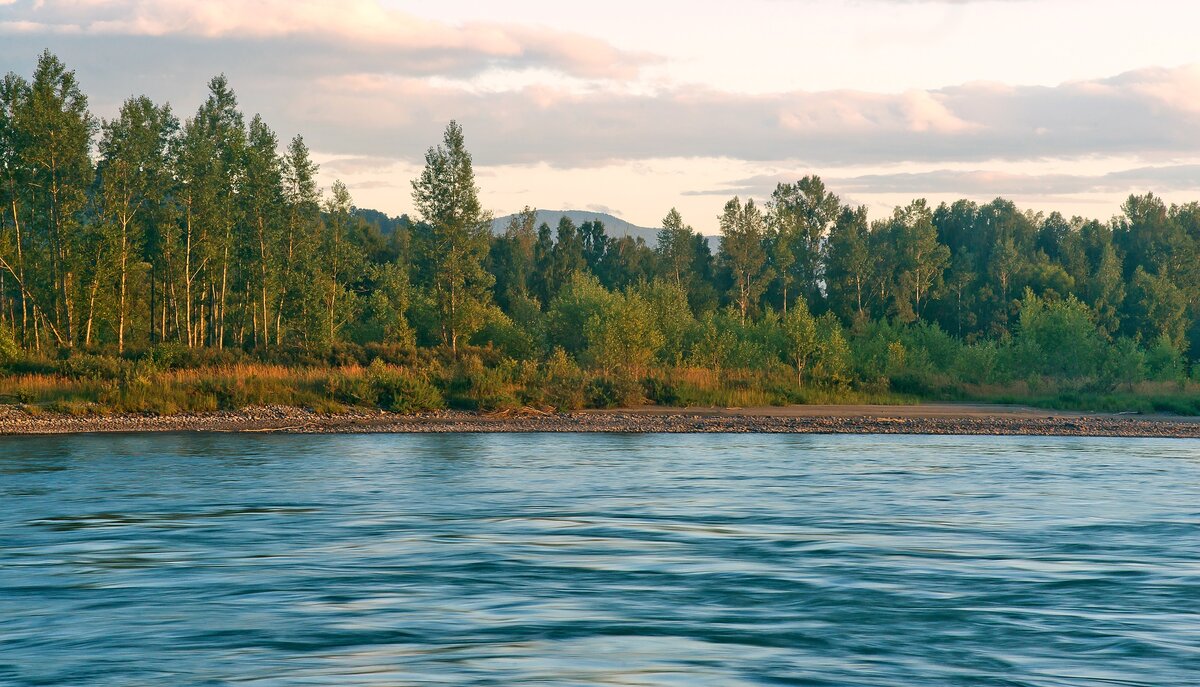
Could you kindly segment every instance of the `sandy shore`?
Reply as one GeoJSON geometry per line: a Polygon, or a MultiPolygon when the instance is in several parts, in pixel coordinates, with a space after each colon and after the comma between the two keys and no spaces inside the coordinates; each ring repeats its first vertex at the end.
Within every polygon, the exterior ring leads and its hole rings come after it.
{"type": "Polygon", "coordinates": [[[644,407],[559,414],[525,413],[499,413],[487,414],[450,411],[412,415],[365,411],[337,414],[320,414],[289,407],[262,407],[233,412],[188,413],[169,416],[125,415],[80,417],[46,414],[31,415],[13,406],[0,406],[0,435],[171,431],[179,432],[382,433],[477,432],[685,432],[844,433],[1087,436],[1200,438],[1200,418],[1159,415],[1126,415],[1054,411],[1010,406],[953,404],[932,404],[911,406],[799,406],[756,408],[685,408],[644,407]]]}

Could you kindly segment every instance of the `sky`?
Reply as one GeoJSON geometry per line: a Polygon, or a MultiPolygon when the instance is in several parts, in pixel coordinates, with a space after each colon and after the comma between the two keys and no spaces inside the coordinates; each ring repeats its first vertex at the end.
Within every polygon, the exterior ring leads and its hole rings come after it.
{"type": "Polygon", "coordinates": [[[498,216],[530,207],[604,211],[643,226],[657,226],[672,206],[701,232],[714,233],[721,207],[733,194],[765,201],[776,184],[816,173],[847,203],[866,205],[875,218],[919,196],[936,203],[964,198],[985,202],[1002,195],[1029,209],[1108,219],[1130,193],[1153,192],[1174,203],[1200,199],[1200,44],[1195,39],[1200,3],[1189,0],[737,0],[607,0],[601,4],[554,1],[247,0],[0,0],[0,70],[29,75],[40,51],[49,48],[75,70],[97,116],[113,117],[125,98],[141,94],[170,103],[182,118],[196,112],[212,75],[226,73],[246,114],[260,113],[284,141],[302,134],[320,165],[323,184],[344,180],[358,205],[396,214],[412,211],[410,183],[450,118],[462,123],[485,205],[498,216]]]}

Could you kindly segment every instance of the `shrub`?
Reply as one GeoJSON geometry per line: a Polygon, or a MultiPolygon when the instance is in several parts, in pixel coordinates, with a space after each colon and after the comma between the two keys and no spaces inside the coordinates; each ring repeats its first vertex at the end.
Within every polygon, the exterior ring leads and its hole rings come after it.
{"type": "Polygon", "coordinates": [[[671,406],[677,405],[680,401],[680,395],[677,387],[673,382],[661,376],[652,375],[645,378],[642,385],[645,398],[658,405],[671,406]]]}
{"type": "Polygon", "coordinates": [[[557,348],[545,365],[544,374],[541,381],[545,402],[562,411],[577,410],[585,404],[584,384],[584,375],[578,366],[565,352],[562,348],[557,348]]]}
{"type": "Polygon", "coordinates": [[[325,397],[339,403],[355,406],[374,406],[377,402],[377,397],[375,389],[368,379],[362,375],[354,375],[343,373],[335,373],[326,378],[322,391],[325,397]]]}
{"type": "Polygon", "coordinates": [[[116,358],[87,354],[76,354],[59,361],[57,365],[58,372],[68,378],[80,380],[109,380],[118,378],[122,370],[122,361],[116,358]]]}
{"type": "Polygon", "coordinates": [[[18,360],[21,356],[21,352],[20,348],[16,342],[12,332],[6,327],[0,326],[0,365],[7,365],[18,360]]]}
{"type": "Polygon", "coordinates": [[[477,356],[466,356],[454,367],[453,376],[449,385],[449,404],[454,407],[472,410],[489,410],[514,407],[518,405],[514,394],[515,386],[511,381],[512,361],[507,361],[497,367],[486,367],[477,356]]]}
{"type": "MultiPolygon", "coordinates": [[[[225,410],[238,410],[248,405],[248,400],[243,390],[236,382],[224,377],[209,377],[200,380],[196,383],[194,388],[197,396],[206,400],[211,400],[212,409],[225,410]]],[[[209,403],[202,403],[200,409],[208,409],[204,407],[209,403]]]]}
{"type": "Polygon", "coordinates": [[[373,363],[368,370],[368,376],[373,394],[379,407],[393,412],[408,413],[439,409],[445,407],[445,402],[440,391],[426,379],[399,368],[391,368],[381,363],[373,363]]]}
{"type": "Polygon", "coordinates": [[[633,405],[643,401],[640,385],[633,379],[624,375],[616,374],[597,377],[591,380],[587,387],[586,394],[588,403],[591,407],[600,408],[612,408],[633,405]]]}

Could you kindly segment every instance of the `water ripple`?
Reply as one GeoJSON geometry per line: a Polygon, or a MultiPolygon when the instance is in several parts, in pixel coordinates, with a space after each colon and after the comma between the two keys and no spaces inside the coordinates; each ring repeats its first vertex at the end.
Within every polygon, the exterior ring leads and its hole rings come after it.
{"type": "Polygon", "coordinates": [[[686,435],[150,436],[13,438],[0,441],[0,684],[7,685],[577,685],[1162,686],[1200,683],[1200,442],[1060,438],[686,435]]]}

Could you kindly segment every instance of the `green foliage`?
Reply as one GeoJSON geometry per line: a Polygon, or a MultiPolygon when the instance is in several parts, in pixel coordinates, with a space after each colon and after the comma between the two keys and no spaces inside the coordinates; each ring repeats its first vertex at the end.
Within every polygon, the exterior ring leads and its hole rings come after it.
{"type": "Polygon", "coordinates": [[[440,391],[423,376],[403,369],[381,364],[373,363],[367,372],[367,378],[374,403],[383,409],[403,413],[419,412],[439,409],[445,407],[445,402],[440,391]]]}
{"type": "Polygon", "coordinates": [[[641,386],[636,379],[626,374],[614,374],[596,377],[591,380],[586,388],[586,396],[589,406],[596,408],[610,408],[634,405],[643,401],[642,390],[641,386]]]}
{"type": "Polygon", "coordinates": [[[1183,381],[1187,375],[1186,361],[1182,353],[1169,336],[1165,333],[1159,335],[1152,346],[1145,353],[1145,364],[1149,379],[1157,381],[1183,381]]]}
{"type": "Polygon", "coordinates": [[[18,360],[22,357],[22,352],[11,331],[6,327],[0,325],[0,365],[7,365],[18,360]]]}
{"type": "Polygon", "coordinates": [[[586,272],[579,272],[572,277],[551,301],[547,314],[549,339],[569,353],[576,356],[584,352],[589,345],[587,329],[589,322],[607,312],[613,311],[620,296],[612,293],[602,286],[596,277],[586,272]]]}
{"type": "Polygon", "coordinates": [[[819,383],[838,388],[846,388],[850,383],[850,362],[851,352],[842,327],[836,318],[829,312],[816,319],[816,346],[813,358],[812,377],[819,383]]]}
{"type": "Polygon", "coordinates": [[[783,320],[783,330],[787,338],[788,358],[794,362],[797,376],[797,384],[801,383],[804,372],[809,368],[818,348],[816,322],[810,313],[805,302],[801,300],[794,303],[783,320]]]}
{"type": "Polygon", "coordinates": [[[583,407],[585,401],[584,386],[584,373],[562,348],[557,347],[545,364],[542,373],[535,379],[543,400],[554,408],[564,411],[576,410],[583,407]]]}
{"type": "Polygon", "coordinates": [[[664,338],[658,326],[653,307],[635,291],[629,291],[607,301],[601,309],[591,315],[583,328],[588,342],[587,358],[609,374],[621,368],[634,374],[645,370],[663,345],[664,338]]]}
{"type": "Polygon", "coordinates": [[[735,197],[723,206],[717,251],[673,209],[664,219],[657,243],[607,235],[600,221],[536,227],[537,211],[525,207],[500,236],[492,236],[461,127],[451,121],[412,187],[418,219],[357,209],[344,183],[318,189],[319,170],[299,135],[281,152],[279,138],[261,117],[246,117],[227,78],[214,77],[199,108],[181,123],[169,107],[139,96],[125,101],[115,118],[98,126],[74,72],[46,51],[28,80],[12,73],[0,80],[0,359],[6,370],[1,396],[80,413],[109,408],[166,413],[278,402],[318,407],[497,408],[526,404],[564,409],[635,402],[754,404],[873,398],[1029,398],[1055,404],[1190,409],[1188,371],[1200,357],[1200,203],[1169,205],[1152,194],[1129,197],[1119,216],[1107,222],[1024,211],[1008,200],[931,205],[919,198],[872,223],[865,208],[845,204],[814,175],[777,187],[765,207],[735,197]]]}
{"type": "Polygon", "coordinates": [[[121,373],[124,363],[119,359],[103,356],[84,354],[77,354],[59,361],[57,368],[59,373],[68,378],[79,380],[107,380],[117,378],[121,373]]]}
{"type": "Polygon", "coordinates": [[[1096,327],[1093,314],[1087,306],[1072,296],[1066,300],[1048,301],[1038,297],[1028,289],[1021,304],[1019,329],[1014,348],[1014,363],[1027,373],[1074,379],[1096,375],[1103,355],[1103,341],[1096,327]]]}
{"type": "Polygon", "coordinates": [[[413,181],[413,198],[426,223],[427,230],[421,234],[422,255],[427,264],[426,285],[434,301],[444,344],[457,354],[459,342],[467,339],[483,325],[494,277],[483,268],[489,248],[491,216],[480,205],[470,154],[466,149],[461,127],[453,120],[446,129],[442,145],[428,149],[425,167],[419,178],[413,181]]]}

